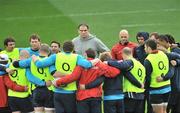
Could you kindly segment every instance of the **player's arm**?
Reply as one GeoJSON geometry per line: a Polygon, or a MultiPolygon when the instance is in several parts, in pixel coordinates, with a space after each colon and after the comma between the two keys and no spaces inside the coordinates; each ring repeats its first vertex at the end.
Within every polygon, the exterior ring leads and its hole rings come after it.
{"type": "Polygon", "coordinates": [[[35,62],[35,65],[39,68],[49,67],[50,66],[55,64],[56,56],[56,54],[54,54],[50,56],[41,60],[38,60],[38,58],[35,62]]]}
{"type": "Polygon", "coordinates": [[[81,75],[81,73],[83,69],[82,67],[78,66],[76,66],[72,73],[69,75],[68,75],[56,80],[55,81],[56,86],[58,86],[70,83],[79,79],[81,75]]]}
{"type": "Polygon", "coordinates": [[[99,77],[93,81],[85,85],[85,89],[89,89],[94,88],[99,86],[104,82],[105,78],[105,76],[101,76],[99,77]]]}
{"type": "Polygon", "coordinates": [[[89,68],[92,67],[92,63],[84,58],[80,55],[78,55],[77,58],[77,65],[81,66],[85,68],[89,68]]]}
{"type": "Polygon", "coordinates": [[[11,74],[14,73],[14,70],[8,68],[9,66],[9,64],[5,66],[4,65],[0,65],[0,76],[6,75],[7,73],[11,74]]]}
{"type": "Polygon", "coordinates": [[[149,60],[146,59],[144,62],[144,66],[146,70],[145,84],[144,87],[145,85],[145,89],[148,89],[150,85],[151,78],[151,74],[153,70],[151,63],[150,64],[149,60]]]}
{"type": "Polygon", "coordinates": [[[123,71],[127,71],[131,69],[132,69],[133,65],[132,67],[133,63],[131,60],[126,60],[124,61],[108,61],[108,65],[115,67],[123,71]]]}
{"type": "Polygon", "coordinates": [[[180,66],[180,59],[176,60],[177,64],[177,66],[180,66]]]}
{"type": "Polygon", "coordinates": [[[22,92],[27,91],[27,86],[24,86],[18,85],[9,78],[9,76],[4,76],[4,80],[5,84],[9,90],[10,89],[16,91],[22,92]]]}
{"type": "Polygon", "coordinates": [[[0,65],[0,71],[6,71],[6,66],[2,65],[0,65]]]}
{"type": "Polygon", "coordinates": [[[139,88],[142,88],[142,84],[131,74],[132,73],[128,71],[123,73],[124,77],[128,79],[132,84],[139,88]]]}
{"type": "Polygon", "coordinates": [[[180,59],[180,54],[173,52],[169,53],[166,53],[167,56],[170,62],[172,60],[180,59]]]}
{"type": "Polygon", "coordinates": [[[99,62],[97,65],[99,68],[98,72],[99,71],[98,75],[100,76],[103,75],[103,76],[112,78],[118,76],[116,75],[120,74],[121,71],[118,69],[114,67],[108,65],[102,62],[99,62]]]}
{"type": "Polygon", "coordinates": [[[51,74],[52,75],[57,71],[55,67],[55,65],[51,65],[49,68],[49,71],[51,74]]]}
{"type": "Polygon", "coordinates": [[[169,70],[167,74],[165,75],[161,75],[161,76],[164,82],[165,81],[166,81],[172,78],[173,77],[175,68],[171,65],[169,65],[169,70]]]}
{"type": "Polygon", "coordinates": [[[16,68],[20,68],[18,67],[23,68],[29,68],[31,63],[31,60],[33,59],[29,58],[28,59],[16,61],[13,62],[13,66],[16,68]]]}
{"type": "Polygon", "coordinates": [[[45,86],[46,85],[45,81],[43,81],[40,79],[34,76],[31,72],[29,68],[27,68],[26,71],[26,76],[27,78],[30,82],[39,86],[45,86]]]}

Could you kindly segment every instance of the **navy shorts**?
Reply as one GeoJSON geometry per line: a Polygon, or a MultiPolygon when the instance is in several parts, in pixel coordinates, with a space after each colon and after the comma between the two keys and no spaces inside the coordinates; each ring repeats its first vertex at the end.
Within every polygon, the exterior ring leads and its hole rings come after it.
{"type": "Polygon", "coordinates": [[[47,89],[49,88],[45,87],[37,87],[33,92],[33,106],[36,107],[41,107],[50,108],[54,108],[53,95],[55,94],[51,91],[47,89]]]}
{"type": "Polygon", "coordinates": [[[9,107],[0,107],[0,113],[12,113],[12,112],[9,107]]]}
{"type": "Polygon", "coordinates": [[[18,111],[25,112],[30,112],[34,111],[34,109],[31,102],[29,97],[23,98],[12,97],[8,97],[8,100],[10,108],[12,112],[18,111]]]}
{"type": "Polygon", "coordinates": [[[169,98],[170,93],[168,92],[169,93],[161,94],[150,94],[150,103],[153,104],[158,104],[167,103],[169,98]]]}
{"type": "Polygon", "coordinates": [[[141,100],[129,98],[125,98],[124,100],[125,106],[125,113],[144,113],[144,100],[141,100]]]}
{"type": "Polygon", "coordinates": [[[90,99],[80,100],[82,101],[77,101],[77,112],[80,113],[102,113],[101,106],[101,98],[88,98],[90,99]]]}
{"type": "Polygon", "coordinates": [[[56,93],[55,91],[54,96],[54,101],[55,109],[56,113],[77,113],[76,106],[76,94],[74,93],[70,94],[56,93]]]}
{"type": "Polygon", "coordinates": [[[104,100],[104,113],[125,113],[124,108],[124,99],[121,100],[121,99],[117,100],[104,100]]]}

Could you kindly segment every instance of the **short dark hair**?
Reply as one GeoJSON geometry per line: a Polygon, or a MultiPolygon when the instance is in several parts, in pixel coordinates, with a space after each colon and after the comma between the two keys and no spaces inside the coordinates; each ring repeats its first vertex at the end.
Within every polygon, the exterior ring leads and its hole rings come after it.
{"type": "Polygon", "coordinates": [[[63,44],[63,51],[65,52],[69,52],[67,53],[73,52],[74,48],[74,45],[72,41],[65,41],[63,44]]]}
{"type": "Polygon", "coordinates": [[[158,38],[158,40],[167,42],[168,44],[169,41],[167,36],[165,35],[159,35],[158,38]]]}
{"type": "Polygon", "coordinates": [[[89,25],[84,23],[82,23],[78,25],[78,29],[82,26],[86,26],[87,28],[88,29],[89,29],[89,25]]]}
{"type": "Polygon", "coordinates": [[[138,32],[136,36],[136,38],[141,37],[145,38],[143,39],[146,40],[149,38],[149,33],[147,32],[138,32]]]}
{"type": "Polygon", "coordinates": [[[145,41],[145,44],[146,46],[151,48],[152,50],[156,50],[157,49],[157,45],[156,41],[152,39],[149,39],[145,41]]]}
{"type": "Polygon", "coordinates": [[[31,43],[31,39],[38,39],[38,41],[42,41],[40,40],[40,36],[37,34],[33,34],[31,35],[30,36],[29,40],[31,43]]]}
{"type": "Polygon", "coordinates": [[[169,34],[165,34],[167,37],[170,44],[175,44],[175,40],[173,36],[169,34]]]}
{"type": "Polygon", "coordinates": [[[50,42],[52,43],[50,44],[55,43],[59,46],[59,49],[61,45],[60,44],[60,43],[54,40],[50,42]]]}
{"type": "Polygon", "coordinates": [[[10,36],[8,37],[4,40],[4,46],[8,46],[8,42],[15,42],[14,37],[10,36]]]}
{"type": "Polygon", "coordinates": [[[86,53],[88,58],[95,58],[96,56],[96,52],[92,49],[90,48],[86,50],[85,53],[86,53]]]}

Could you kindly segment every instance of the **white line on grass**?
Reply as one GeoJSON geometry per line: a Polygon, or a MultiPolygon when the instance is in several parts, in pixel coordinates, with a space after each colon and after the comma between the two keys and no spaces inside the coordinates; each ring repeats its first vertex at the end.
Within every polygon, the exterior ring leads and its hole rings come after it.
{"type": "Polygon", "coordinates": [[[86,13],[80,13],[63,15],[62,14],[58,15],[54,15],[42,16],[26,16],[12,17],[0,18],[0,20],[16,20],[31,19],[37,19],[56,18],[69,16],[70,17],[88,16],[99,16],[110,15],[125,14],[133,14],[144,13],[148,13],[163,12],[169,12],[180,11],[179,9],[161,9],[159,10],[141,10],[127,11],[123,11],[115,12],[117,11],[111,12],[102,12],[86,13]]]}
{"type": "MultiPolygon", "coordinates": [[[[121,25],[121,27],[123,27],[123,28],[130,28],[130,27],[144,27],[144,26],[162,26],[162,25],[167,25],[166,23],[149,23],[149,24],[125,24],[125,25],[121,25]]],[[[169,25],[169,24],[168,24],[169,25]]],[[[171,24],[170,25],[171,25],[171,24]]]]}

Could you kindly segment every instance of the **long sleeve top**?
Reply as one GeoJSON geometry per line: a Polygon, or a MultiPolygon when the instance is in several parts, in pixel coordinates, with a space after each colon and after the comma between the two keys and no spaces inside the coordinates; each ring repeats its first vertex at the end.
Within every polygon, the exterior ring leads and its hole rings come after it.
{"type": "Polygon", "coordinates": [[[21,92],[25,91],[25,86],[22,86],[18,85],[10,79],[8,75],[3,75],[5,76],[0,76],[0,87],[1,91],[0,96],[0,107],[7,107],[8,105],[8,103],[7,99],[8,95],[7,96],[8,89],[10,89],[21,92]]]}
{"type": "MultiPolygon", "coordinates": [[[[66,84],[72,82],[76,80],[78,80],[78,84],[87,84],[93,81],[98,77],[102,76],[103,75],[107,77],[116,77],[120,72],[119,70],[113,67],[111,67],[101,62],[97,64],[95,64],[97,65],[89,69],[85,69],[79,66],[78,66],[74,69],[73,73],[62,78],[56,81],[56,83],[59,87],[62,84],[66,84]]],[[[83,90],[78,89],[77,92],[77,100],[83,100],[87,98],[96,97],[101,97],[102,93],[101,85],[97,87],[91,89],[83,90]]]]}

